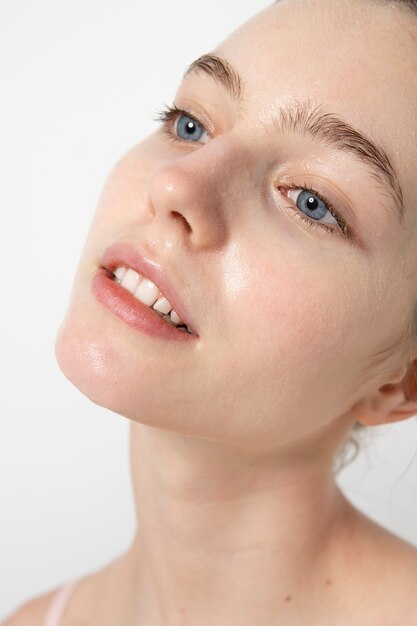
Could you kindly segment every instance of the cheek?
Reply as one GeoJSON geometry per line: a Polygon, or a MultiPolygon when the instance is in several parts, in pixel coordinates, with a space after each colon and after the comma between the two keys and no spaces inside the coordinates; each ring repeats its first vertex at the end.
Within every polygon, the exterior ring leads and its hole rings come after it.
{"type": "Polygon", "coordinates": [[[330,279],[327,283],[311,282],[306,275],[295,275],[288,272],[285,276],[280,276],[274,289],[269,291],[269,298],[262,297],[262,291],[250,290],[245,307],[251,314],[246,316],[244,328],[246,352],[250,357],[252,367],[263,362],[266,372],[265,383],[269,374],[272,388],[291,381],[295,382],[307,379],[316,373],[334,358],[335,353],[340,351],[346,342],[346,325],[350,321],[340,305],[340,301],[330,279]]]}
{"type": "Polygon", "coordinates": [[[346,410],[355,368],[368,337],[367,306],[370,301],[369,294],[364,298],[364,283],[357,279],[358,268],[343,272],[325,266],[320,273],[314,265],[292,266],[287,264],[287,271],[262,272],[268,279],[252,281],[239,296],[240,303],[230,315],[234,321],[230,344],[226,386],[233,397],[239,397],[240,417],[249,430],[263,423],[264,435],[275,437],[279,431],[281,436],[291,438],[297,433],[307,432],[333,419],[346,410]],[[240,315],[243,309],[247,315],[240,315]]]}
{"type": "Polygon", "coordinates": [[[302,349],[302,354],[316,357],[339,348],[346,343],[347,332],[355,327],[362,316],[360,301],[360,289],[352,288],[351,284],[358,285],[353,275],[342,274],[346,280],[342,281],[340,271],[332,271],[327,267],[320,271],[312,266],[306,270],[307,264],[302,268],[288,265],[280,272],[264,269],[260,271],[248,281],[241,293],[231,303],[230,314],[234,321],[231,327],[243,333],[250,343],[263,343],[265,350],[283,356],[302,349]]]}

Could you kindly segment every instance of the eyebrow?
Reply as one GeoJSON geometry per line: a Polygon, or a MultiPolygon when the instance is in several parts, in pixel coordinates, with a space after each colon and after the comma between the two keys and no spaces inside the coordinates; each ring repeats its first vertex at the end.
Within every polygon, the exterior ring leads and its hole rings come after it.
{"type": "MultiPolygon", "coordinates": [[[[274,121],[274,125],[277,130],[285,128],[302,135],[314,138],[340,151],[352,154],[358,161],[367,165],[376,180],[385,183],[385,187],[394,202],[394,208],[398,221],[402,224],[405,213],[403,194],[398,175],[385,150],[347,122],[333,113],[325,112],[326,105],[312,103],[310,99],[301,102],[295,99],[277,107],[276,112],[277,117],[274,121]]],[[[221,85],[226,89],[236,103],[240,106],[244,98],[244,88],[242,78],[229,62],[212,53],[208,53],[201,56],[190,64],[183,75],[183,79],[194,73],[202,72],[221,85]]]]}

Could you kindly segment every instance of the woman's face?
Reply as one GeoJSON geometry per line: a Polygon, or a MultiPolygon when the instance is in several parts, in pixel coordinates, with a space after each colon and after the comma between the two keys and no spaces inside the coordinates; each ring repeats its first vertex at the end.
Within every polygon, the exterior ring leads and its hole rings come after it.
{"type": "Polygon", "coordinates": [[[144,424],[255,449],[283,446],[331,429],[362,396],[385,382],[402,363],[404,333],[416,287],[412,277],[417,261],[414,250],[416,218],[412,210],[417,195],[415,171],[417,138],[415,118],[417,49],[411,33],[414,19],[398,10],[362,2],[323,0],[281,0],[244,24],[213,51],[240,75],[240,102],[235,75],[234,92],[225,85],[225,72],[215,78],[212,63],[196,68],[181,82],[173,103],[193,119],[179,113],[130,150],[115,166],[104,189],[75,278],[70,306],[57,339],[57,358],[65,375],[94,402],[144,424]],[[161,268],[197,335],[165,335],[134,327],[138,314],[128,300],[119,298],[126,290],[112,281],[102,269],[134,264],[131,251],[161,268]],[[396,207],[402,194],[406,212],[401,224],[396,207]],[[101,274],[102,297],[97,296],[97,276],[101,274]],[[359,137],[358,132],[378,146],[379,152],[359,137]]]}

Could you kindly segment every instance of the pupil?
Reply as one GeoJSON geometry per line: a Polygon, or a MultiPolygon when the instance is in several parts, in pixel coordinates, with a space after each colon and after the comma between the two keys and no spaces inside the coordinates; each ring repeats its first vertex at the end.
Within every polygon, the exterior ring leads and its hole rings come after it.
{"type": "Polygon", "coordinates": [[[308,200],[309,208],[314,209],[316,209],[318,205],[318,204],[317,200],[313,197],[310,196],[308,200]]]}
{"type": "Polygon", "coordinates": [[[195,129],[194,128],[194,123],[190,121],[191,122],[188,122],[186,127],[189,134],[191,134],[193,133],[195,129]]]}

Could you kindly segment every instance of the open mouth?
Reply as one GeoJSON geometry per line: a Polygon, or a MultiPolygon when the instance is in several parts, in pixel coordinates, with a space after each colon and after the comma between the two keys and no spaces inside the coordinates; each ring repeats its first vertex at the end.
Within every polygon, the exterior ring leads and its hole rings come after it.
{"type": "Polygon", "coordinates": [[[126,290],[135,298],[152,309],[167,322],[181,331],[190,334],[195,334],[179,316],[174,309],[173,306],[156,285],[148,278],[142,275],[130,268],[119,266],[112,271],[108,270],[109,277],[126,290]]]}

